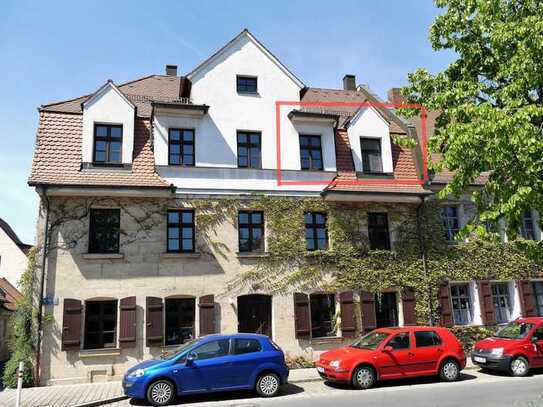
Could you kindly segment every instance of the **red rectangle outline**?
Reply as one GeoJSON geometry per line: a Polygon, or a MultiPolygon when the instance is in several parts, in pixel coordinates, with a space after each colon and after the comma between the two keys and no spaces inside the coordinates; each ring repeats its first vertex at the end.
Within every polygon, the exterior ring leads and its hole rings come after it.
{"type": "Polygon", "coordinates": [[[277,173],[277,185],[325,185],[329,186],[336,185],[419,185],[423,186],[428,180],[427,159],[427,133],[426,126],[427,110],[424,105],[418,104],[391,103],[385,102],[356,102],[334,101],[276,101],[276,151],[277,173]],[[319,181],[314,180],[300,181],[283,181],[281,171],[281,161],[280,110],[281,106],[306,106],[329,107],[339,106],[348,107],[366,107],[399,108],[409,108],[420,109],[421,125],[421,141],[423,165],[423,179],[391,179],[381,180],[377,179],[359,180],[345,180],[319,181]]]}

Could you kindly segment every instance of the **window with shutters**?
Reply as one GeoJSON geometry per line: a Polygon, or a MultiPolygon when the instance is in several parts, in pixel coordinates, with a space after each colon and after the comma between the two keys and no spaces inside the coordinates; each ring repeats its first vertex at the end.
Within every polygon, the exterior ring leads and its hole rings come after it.
{"type": "Polygon", "coordinates": [[[417,348],[422,347],[428,347],[440,345],[442,344],[442,341],[438,334],[434,331],[416,331],[414,333],[416,346],[417,348]]]}
{"type": "Polygon", "coordinates": [[[523,238],[527,240],[536,240],[536,234],[534,218],[531,210],[526,210],[523,214],[522,221],[520,229],[520,233],[523,238]]]}
{"type": "Polygon", "coordinates": [[[169,210],[167,214],[167,252],[195,252],[195,235],[194,214],[194,210],[182,209],[184,210],[169,210]]]}
{"type": "Polygon", "coordinates": [[[261,133],[255,132],[237,131],[237,142],[238,164],[239,169],[240,168],[262,169],[261,158],[261,133]]]}
{"type": "Polygon", "coordinates": [[[238,217],[239,252],[262,252],[264,249],[264,214],[260,211],[239,211],[238,217]]]}
{"type": "Polygon", "coordinates": [[[368,213],[368,232],[370,248],[372,250],[390,250],[390,241],[388,221],[388,217],[387,213],[368,213]]]}
{"type": "Polygon", "coordinates": [[[299,139],[300,143],[301,170],[310,170],[312,171],[323,170],[323,163],[321,141],[321,135],[300,135],[299,139]]]}
{"type": "Polygon", "coordinates": [[[509,283],[492,283],[491,286],[493,300],[495,312],[496,320],[497,323],[505,323],[510,321],[512,309],[511,304],[509,288],[509,283]]]}
{"type": "Polygon", "coordinates": [[[536,312],[537,316],[543,316],[543,282],[533,282],[533,288],[536,306],[536,312]]]}
{"type": "Polygon", "coordinates": [[[309,212],[304,214],[305,227],[306,247],[308,251],[319,250],[326,250],[328,247],[327,218],[326,213],[313,212],[309,212]]]}
{"type": "Polygon", "coordinates": [[[378,173],[383,173],[381,146],[381,139],[369,138],[361,138],[360,140],[361,146],[362,172],[367,174],[378,173]]]}
{"type": "Polygon", "coordinates": [[[169,298],[165,300],[165,345],[179,345],[191,340],[195,337],[195,298],[169,298]]]}
{"type": "Polygon", "coordinates": [[[451,294],[451,298],[453,310],[453,320],[456,325],[467,325],[473,322],[472,302],[470,293],[469,284],[454,284],[450,286],[451,294]]]}
{"type": "Polygon", "coordinates": [[[89,253],[119,253],[120,223],[120,209],[90,209],[89,245],[88,248],[89,253]]]}
{"type": "Polygon", "coordinates": [[[168,164],[170,165],[195,166],[195,129],[188,129],[170,128],[168,132],[168,164]]]}
{"type": "Polygon", "coordinates": [[[310,301],[311,325],[311,334],[313,338],[336,336],[335,325],[336,303],[334,294],[310,294],[310,301]]]}
{"type": "Polygon", "coordinates": [[[112,348],[116,347],[117,308],[117,300],[107,300],[105,301],[87,301],[85,304],[85,321],[84,344],[84,349],[91,349],[112,348]]]}
{"type": "Polygon", "coordinates": [[[455,236],[459,231],[459,227],[460,223],[459,220],[458,207],[454,206],[442,206],[441,209],[441,217],[445,235],[446,241],[453,241],[455,236]]]}
{"type": "Polygon", "coordinates": [[[120,165],[122,162],[122,145],[123,125],[94,124],[94,140],[93,163],[96,164],[100,164],[109,165],[107,164],[120,165]]]}

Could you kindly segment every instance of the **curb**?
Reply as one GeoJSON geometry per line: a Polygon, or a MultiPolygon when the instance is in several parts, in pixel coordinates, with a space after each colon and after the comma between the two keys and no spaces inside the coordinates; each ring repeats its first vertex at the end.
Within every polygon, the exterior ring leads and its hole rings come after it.
{"type": "Polygon", "coordinates": [[[94,407],[112,403],[119,401],[121,401],[130,398],[127,396],[123,395],[121,396],[117,396],[106,399],[86,402],[74,405],[71,407],[94,407]]]}

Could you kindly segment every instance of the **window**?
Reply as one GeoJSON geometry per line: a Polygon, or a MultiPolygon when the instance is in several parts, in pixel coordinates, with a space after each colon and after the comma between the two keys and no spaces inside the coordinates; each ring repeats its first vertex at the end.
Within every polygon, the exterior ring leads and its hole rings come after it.
{"type": "Polygon", "coordinates": [[[246,76],[238,75],[236,79],[237,92],[240,93],[252,93],[256,94],[257,92],[257,77],[251,76],[246,76]]]}
{"type": "Polygon", "coordinates": [[[171,129],[169,129],[168,146],[169,155],[168,164],[171,165],[195,166],[195,133],[194,129],[171,129]]]}
{"type": "Polygon", "coordinates": [[[119,253],[120,221],[120,209],[90,209],[90,216],[89,247],[88,246],[89,253],[119,253]]]}
{"type": "Polygon", "coordinates": [[[194,222],[194,210],[169,210],[167,214],[167,252],[194,252],[195,231],[194,222]]]}
{"type": "Polygon", "coordinates": [[[390,244],[388,224],[388,218],[387,213],[368,213],[368,232],[370,248],[372,250],[390,250],[390,244]]]}
{"type": "Polygon", "coordinates": [[[238,132],[237,137],[238,168],[251,168],[260,169],[262,168],[261,161],[261,134],[256,132],[238,132]]]}
{"type": "Polygon", "coordinates": [[[314,250],[326,250],[328,246],[328,241],[326,221],[326,213],[309,212],[304,215],[306,243],[307,250],[313,251],[314,250]]]}
{"type": "Polygon", "coordinates": [[[335,294],[311,294],[310,297],[311,325],[312,338],[335,336],[336,333],[334,323],[336,310],[335,303],[335,294]]]}
{"type": "Polygon", "coordinates": [[[497,323],[504,323],[508,322],[511,318],[511,308],[509,292],[509,287],[508,283],[493,283],[491,286],[492,293],[497,323]]]}
{"type": "Polygon", "coordinates": [[[523,238],[527,240],[536,240],[535,223],[532,215],[532,211],[528,210],[523,213],[522,225],[521,223],[520,233],[523,238]]]}
{"type": "Polygon", "coordinates": [[[416,331],[414,334],[416,343],[416,347],[426,347],[440,345],[442,344],[442,340],[435,331],[416,331]]]}
{"type": "Polygon", "coordinates": [[[221,339],[208,342],[202,345],[195,349],[191,352],[194,356],[196,360],[202,360],[214,358],[228,355],[229,351],[229,339],[221,339]]]}
{"type": "Polygon", "coordinates": [[[85,349],[90,349],[111,348],[116,346],[117,305],[117,300],[109,300],[107,301],[87,301],[85,305],[85,335],[84,339],[85,349]]]}
{"type": "Polygon", "coordinates": [[[387,344],[387,346],[391,346],[394,350],[398,350],[409,349],[410,347],[410,337],[409,332],[403,332],[394,336],[387,344]]]}
{"type": "Polygon", "coordinates": [[[235,339],[234,342],[233,353],[237,355],[242,354],[260,352],[261,350],[261,346],[259,341],[255,339],[235,339]]]}
{"type": "Polygon", "coordinates": [[[122,125],[115,125],[95,124],[94,129],[94,149],[93,162],[100,164],[121,164],[122,146],[122,137],[123,129],[122,125]]]}
{"type": "Polygon", "coordinates": [[[194,338],[195,334],[194,330],[195,312],[195,298],[174,298],[174,299],[165,299],[165,307],[166,311],[165,320],[166,345],[177,345],[182,344],[194,338]]]}
{"type": "Polygon", "coordinates": [[[444,229],[446,241],[450,241],[454,240],[454,236],[458,233],[459,229],[459,223],[458,208],[454,206],[442,206],[441,209],[441,217],[444,229]]]}
{"type": "Polygon", "coordinates": [[[453,309],[453,317],[455,325],[466,325],[472,323],[472,312],[471,297],[469,291],[469,284],[458,284],[456,285],[451,285],[451,297],[453,309]]]}
{"type": "Polygon", "coordinates": [[[539,341],[543,341],[543,327],[540,327],[534,332],[533,336],[539,341]]]}
{"type": "Polygon", "coordinates": [[[381,147],[381,140],[372,138],[360,138],[361,148],[362,170],[363,173],[383,173],[381,147]]]}
{"type": "Polygon", "coordinates": [[[395,292],[384,292],[386,293],[375,294],[375,300],[376,308],[375,312],[376,318],[376,324],[378,328],[385,327],[393,327],[399,325],[398,320],[398,294],[395,292]]]}
{"type": "Polygon", "coordinates": [[[535,298],[536,306],[536,312],[538,316],[543,316],[543,282],[533,282],[533,289],[535,298]]]}
{"type": "Polygon", "coordinates": [[[322,150],[321,145],[321,136],[315,135],[300,135],[300,143],[301,165],[301,170],[323,170],[322,150]]]}
{"type": "Polygon", "coordinates": [[[241,252],[256,252],[264,250],[264,217],[263,212],[254,212],[240,211],[238,215],[239,250],[241,252]]]}

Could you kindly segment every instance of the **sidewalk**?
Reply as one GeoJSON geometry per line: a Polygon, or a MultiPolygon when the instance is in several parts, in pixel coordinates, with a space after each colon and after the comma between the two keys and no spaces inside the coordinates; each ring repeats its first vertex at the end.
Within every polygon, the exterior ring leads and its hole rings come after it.
{"type": "MultiPolygon", "coordinates": [[[[23,389],[22,396],[22,407],[85,407],[98,406],[110,402],[121,400],[125,398],[123,394],[120,382],[101,383],[72,385],[63,385],[29,388],[23,389]]],[[[289,383],[299,383],[317,381],[321,381],[320,377],[314,368],[308,368],[304,369],[294,369],[290,371],[289,379],[289,383]]],[[[0,392],[0,406],[11,407],[15,405],[15,397],[16,393],[14,389],[6,389],[0,392]]],[[[475,367],[469,362],[465,369],[472,369],[475,367]]]]}

